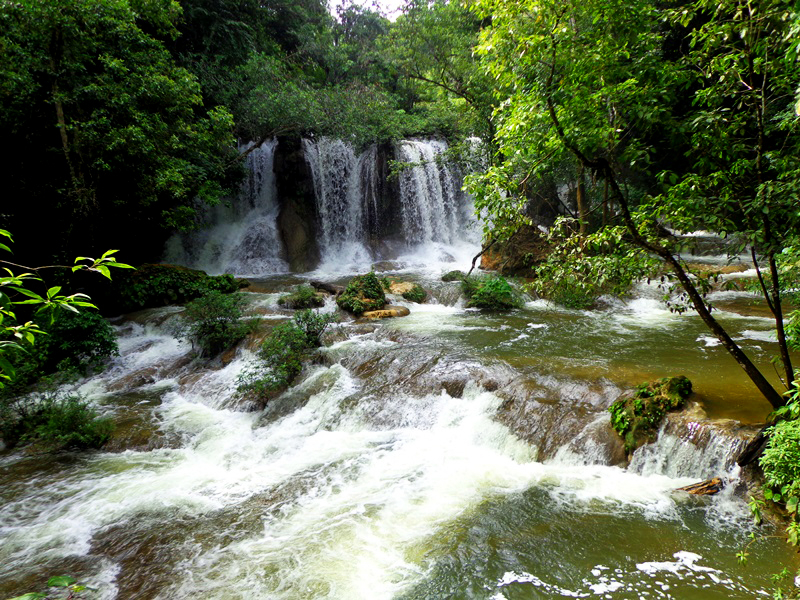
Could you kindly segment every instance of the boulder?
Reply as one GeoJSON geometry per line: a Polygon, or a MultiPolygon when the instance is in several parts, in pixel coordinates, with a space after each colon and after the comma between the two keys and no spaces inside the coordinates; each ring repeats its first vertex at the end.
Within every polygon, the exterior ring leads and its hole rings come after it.
{"type": "Polygon", "coordinates": [[[400,317],[406,316],[410,314],[410,311],[407,307],[388,305],[383,309],[364,312],[362,316],[369,319],[378,319],[400,317]]]}

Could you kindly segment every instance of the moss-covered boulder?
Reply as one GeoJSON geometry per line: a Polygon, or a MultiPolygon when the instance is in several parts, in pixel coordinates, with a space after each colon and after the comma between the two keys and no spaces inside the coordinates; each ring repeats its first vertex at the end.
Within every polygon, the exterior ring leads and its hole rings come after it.
{"type": "Polygon", "coordinates": [[[366,311],[381,310],[386,303],[386,300],[383,285],[373,271],[369,273],[352,278],[342,294],[338,296],[337,303],[340,308],[357,316],[361,315],[366,311]]]}
{"type": "Polygon", "coordinates": [[[99,304],[107,312],[124,313],[142,309],[177,304],[183,304],[213,291],[224,293],[232,293],[249,284],[246,280],[237,279],[230,275],[209,276],[205,272],[175,265],[165,264],[143,264],[135,270],[126,270],[115,275],[106,296],[103,294],[99,304]]]}
{"type": "Polygon", "coordinates": [[[620,398],[610,406],[611,424],[614,429],[624,440],[626,451],[629,455],[642,444],[654,441],[656,433],[665,414],[669,411],[682,408],[692,391],[692,385],[689,379],[684,376],[662,378],[653,382],[640,384],[634,394],[620,398]]]}
{"type": "Polygon", "coordinates": [[[406,300],[417,303],[422,303],[427,299],[428,295],[427,291],[419,284],[410,282],[403,282],[391,281],[389,288],[390,292],[401,296],[406,300]]]}
{"type": "Polygon", "coordinates": [[[500,276],[475,276],[463,280],[461,285],[463,293],[468,300],[467,307],[498,311],[508,310],[522,307],[523,303],[521,296],[517,291],[507,280],[500,276]]]}
{"type": "Polygon", "coordinates": [[[310,285],[300,285],[292,293],[279,298],[278,304],[289,309],[303,309],[318,308],[324,306],[324,298],[321,293],[316,292],[310,285]]]}
{"type": "Polygon", "coordinates": [[[465,279],[467,274],[462,271],[458,270],[453,270],[442,275],[441,280],[444,282],[448,282],[461,281],[465,279]]]}

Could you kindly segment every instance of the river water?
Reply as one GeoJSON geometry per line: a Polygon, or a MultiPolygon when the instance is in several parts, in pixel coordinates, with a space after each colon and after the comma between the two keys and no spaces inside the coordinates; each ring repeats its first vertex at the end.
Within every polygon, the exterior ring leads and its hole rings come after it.
{"type": "MultiPolygon", "coordinates": [[[[505,315],[466,309],[457,284],[440,282],[442,272],[468,268],[480,237],[457,173],[441,160],[446,148],[439,141],[409,140],[398,145],[398,156],[417,165],[399,179],[402,204],[395,228],[406,239],[386,261],[368,242],[369,207],[375,202],[375,148],[358,155],[346,144],[325,139],[304,143],[321,215],[329,215],[319,237],[324,259],[316,273],[288,274],[275,221],[279,208],[271,165],[277,142],[269,142],[249,156],[251,175],[239,199],[208,214],[208,229],[170,241],[168,259],[204,269],[256,276],[248,294],[249,314],[269,327],[291,317],[276,301],[290,286],[313,278],[339,282],[374,265],[390,277],[421,282],[433,295],[428,304],[408,304],[410,316],[367,324],[344,318],[292,388],[259,411],[235,395],[237,377],[253,358],[254,340],[208,365],[194,359],[191,348],[171,335],[180,307],[166,307],[114,319],[121,351],[105,372],[71,386],[117,423],[116,435],[103,451],[38,455],[22,450],[0,452],[0,598],[40,589],[49,576],[68,573],[97,588],[98,599],[343,600],[615,598],[727,599],[769,596],[771,574],[797,562],[783,541],[769,538],[754,544],[746,567],[734,558],[754,529],[736,482],[735,454],[770,408],[693,314],[673,315],[660,304],[661,290],[642,285],[628,301],[610,300],[598,311],[569,311],[537,300],[505,315]],[[695,383],[692,410],[669,419],[656,444],[639,449],[626,469],[617,436],[610,429],[607,408],[622,392],[644,381],[683,373],[695,383]],[[734,481],[718,496],[697,499],[674,489],[716,475],[734,481]]],[[[753,297],[740,291],[712,295],[720,319],[762,368],[776,352],[769,319],[753,297]]]]}
{"type": "MultiPolygon", "coordinates": [[[[0,488],[3,492],[0,592],[8,596],[38,587],[47,576],[67,572],[98,587],[100,598],[317,598],[360,599],[605,597],[610,598],[752,598],[770,589],[769,576],[791,557],[781,540],[759,542],[747,567],[734,559],[752,529],[744,502],[729,489],[715,498],[697,499],[672,490],[716,473],[705,473],[703,455],[713,450],[676,440],[692,458],[679,467],[620,468],[601,447],[609,438],[606,407],[626,385],[656,376],[684,373],[694,380],[700,402],[711,416],[763,417],[764,407],[718,347],[708,342],[697,317],[672,315],[646,296],[599,312],[566,311],[537,301],[505,316],[465,309],[454,284],[437,283],[427,272],[405,270],[394,275],[425,283],[441,300],[411,307],[411,316],[368,325],[347,321],[337,326],[319,360],[305,370],[297,386],[259,412],[243,412],[234,396],[236,377],[252,356],[244,346],[226,366],[191,363],[191,349],[168,334],[179,308],[154,309],[117,322],[121,353],[106,372],[78,384],[78,389],[120,424],[110,451],[85,454],[30,455],[20,450],[0,456],[0,488]]],[[[752,354],[764,362],[773,350],[765,317],[725,313],[722,318],[752,354]]],[[[276,323],[290,315],[277,306],[278,291],[299,278],[283,276],[261,281],[250,297],[252,311],[276,323]]]]}

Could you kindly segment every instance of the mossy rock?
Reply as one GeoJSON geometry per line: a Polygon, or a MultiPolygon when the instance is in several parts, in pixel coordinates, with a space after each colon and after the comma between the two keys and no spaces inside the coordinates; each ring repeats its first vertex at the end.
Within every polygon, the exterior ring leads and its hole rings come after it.
{"type": "Polygon", "coordinates": [[[297,287],[295,291],[285,296],[279,297],[278,304],[289,309],[303,309],[318,308],[324,306],[324,299],[322,295],[314,290],[311,286],[306,285],[302,285],[297,287]]]}
{"type": "Polygon", "coordinates": [[[144,264],[133,270],[127,270],[115,275],[111,285],[110,296],[103,305],[105,311],[113,310],[124,313],[142,309],[177,304],[183,304],[213,291],[224,293],[232,293],[247,285],[246,280],[236,279],[231,275],[208,276],[205,272],[175,265],[165,264],[144,264]]]}
{"type": "Polygon", "coordinates": [[[449,272],[442,275],[441,279],[443,282],[447,282],[460,281],[466,279],[466,274],[462,271],[458,270],[454,270],[449,272]]]}
{"type": "Polygon", "coordinates": [[[468,300],[467,306],[471,308],[477,308],[495,311],[509,310],[523,307],[523,301],[516,289],[503,277],[495,275],[493,276],[477,276],[463,280],[461,284],[462,292],[468,300]]]}
{"type": "Polygon", "coordinates": [[[663,378],[649,383],[640,384],[633,395],[623,397],[615,401],[609,408],[612,427],[624,439],[626,452],[629,456],[641,445],[654,441],[658,429],[666,413],[683,407],[692,390],[692,385],[689,379],[683,376],[663,378]]]}
{"type": "Polygon", "coordinates": [[[358,316],[362,315],[366,311],[372,311],[382,309],[386,302],[383,284],[377,277],[373,271],[367,274],[357,276],[351,279],[344,291],[337,299],[337,305],[344,310],[358,316]]]}
{"type": "Polygon", "coordinates": [[[414,284],[412,288],[406,292],[402,293],[402,297],[407,300],[413,302],[418,303],[422,303],[428,298],[428,294],[424,288],[418,284],[414,284]]]}

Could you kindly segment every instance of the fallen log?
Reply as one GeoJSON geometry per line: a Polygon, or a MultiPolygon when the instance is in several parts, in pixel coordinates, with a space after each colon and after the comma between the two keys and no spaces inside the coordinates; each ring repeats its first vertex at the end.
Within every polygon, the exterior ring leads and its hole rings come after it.
{"type": "Polygon", "coordinates": [[[677,491],[684,491],[691,494],[698,495],[712,495],[721,491],[725,486],[724,481],[720,478],[716,477],[708,480],[682,487],[677,489],[677,491]]]}

